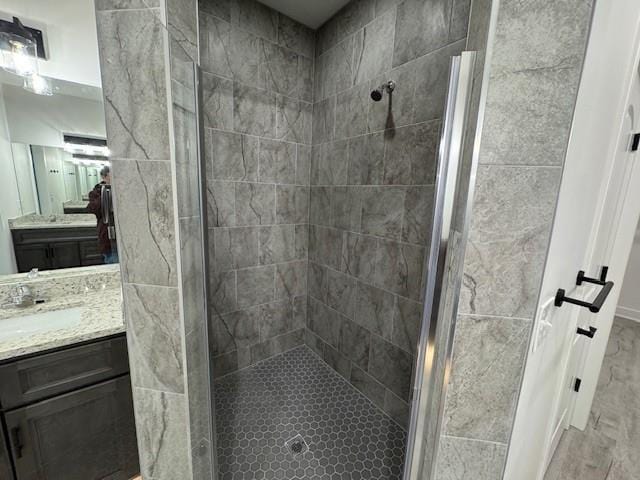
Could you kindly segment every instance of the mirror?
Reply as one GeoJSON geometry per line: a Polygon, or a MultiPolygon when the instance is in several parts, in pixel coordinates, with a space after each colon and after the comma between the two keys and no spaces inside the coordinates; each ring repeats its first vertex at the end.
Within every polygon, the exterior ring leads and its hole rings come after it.
{"type": "MultiPolygon", "coordinates": [[[[0,181],[0,275],[27,272],[33,269],[48,270],[117,263],[118,259],[110,185],[110,169],[95,31],[93,56],[87,51],[61,43],[62,33],[49,24],[36,43],[37,59],[34,67],[26,62],[19,63],[19,55],[7,56],[6,52],[10,45],[0,32],[0,126],[0,158],[2,174],[0,181]],[[75,49],[79,51],[77,57],[69,54],[75,49]],[[35,68],[35,73],[24,73],[35,68]]],[[[28,29],[40,26],[27,23],[23,16],[24,27],[28,29]]],[[[10,17],[3,15],[0,21],[12,21],[10,17]]],[[[86,22],[96,22],[92,17],[86,22]]]]}

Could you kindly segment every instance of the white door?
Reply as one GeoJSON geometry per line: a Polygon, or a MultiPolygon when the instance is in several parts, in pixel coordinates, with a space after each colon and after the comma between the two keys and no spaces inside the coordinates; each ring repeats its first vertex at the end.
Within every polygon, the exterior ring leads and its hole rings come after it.
{"type": "Polygon", "coordinates": [[[596,275],[604,265],[609,267],[609,279],[615,282],[615,286],[600,312],[592,315],[587,311],[581,312],[578,321],[581,326],[595,326],[598,330],[594,338],[585,346],[584,359],[576,373],[582,380],[579,392],[574,395],[575,405],[570,423],[581,430],[586,427],[616,309],[617,304],[640,213],[640,154],[633,150],[634,134],[640,134],[640,71],[636,70],[619,139],[614,168],[600,221],[596,231],[590,273],[596,275]]]}

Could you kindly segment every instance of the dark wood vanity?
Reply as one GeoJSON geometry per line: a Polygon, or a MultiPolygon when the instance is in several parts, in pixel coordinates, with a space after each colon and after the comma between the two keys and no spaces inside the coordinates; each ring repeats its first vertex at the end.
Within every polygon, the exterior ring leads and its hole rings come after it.
{"type": "Polygon", "coordinates": [[[96,227],[68,227],[66,228],[48,228],[20,229],[12,230],[14,248],[18,270],[18,272],[27,272],[34,268],[44,270],[97,265],[104,263],[98,247],[96,227]]]}
{"type": "Polygon", "coordinates": [[[0,479],[5,480],[128,480],[139,472],[138,455],[125,335],[121,334],[91,342],[0,362],[0,416],[2,427],[0,438],[0,479]]]}

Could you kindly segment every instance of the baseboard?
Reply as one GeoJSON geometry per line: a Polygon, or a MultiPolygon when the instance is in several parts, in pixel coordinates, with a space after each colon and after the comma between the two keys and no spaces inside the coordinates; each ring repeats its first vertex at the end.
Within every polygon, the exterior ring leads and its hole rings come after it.
{"type": "Polygon", "coordinates": [[[635,321],[640,323],[640,310],[631,309],[626,307],[618,306],[616,309],[616,316],[630,320],[635,321]]]}

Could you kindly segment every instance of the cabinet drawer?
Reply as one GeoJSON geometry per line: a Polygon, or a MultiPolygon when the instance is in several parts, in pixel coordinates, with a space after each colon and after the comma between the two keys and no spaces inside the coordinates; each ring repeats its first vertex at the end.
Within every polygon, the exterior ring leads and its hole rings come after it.
{"type": "Polygon", "coordinates": [[[53,243],[61,241],[88,240],[97,239],[97,231],[96,227],[73,227],[71,228],[53,228],[31,229],[22,229],[12,230],[13,241],[15,245],[29,244],[34,243],[53,243]]]}
{"type": "Polygon", "coordinates": [[[14,362],[0,366],[0,408],[6,410],[69,391],[126,373],[128,369],[128,359],[125,337],[116,338],[102,341],[14,362]]]}

